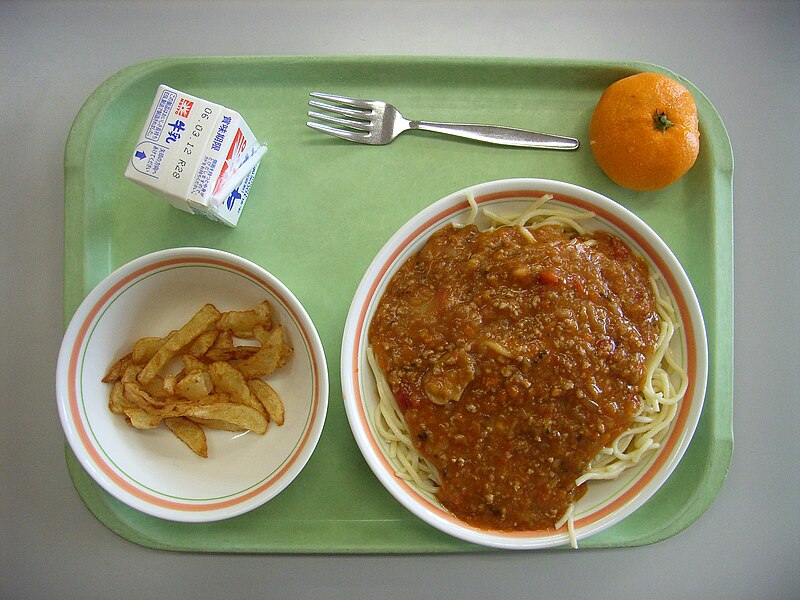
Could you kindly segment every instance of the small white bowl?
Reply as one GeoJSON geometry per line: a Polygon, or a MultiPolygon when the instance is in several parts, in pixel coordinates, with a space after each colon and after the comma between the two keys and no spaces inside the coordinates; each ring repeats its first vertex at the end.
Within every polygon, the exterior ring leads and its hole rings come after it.
{"type": "Polygon", "coordinates": [[[134,260],[111,273],[81,302],[66,331],[57,363],[56,388],[59,414],[68,442],[84,469],[110,494],[139,511],[165,519],[188,522],[214,521],[238,515],[260,506],[278,494],[300,473],[315,449],[325,421],[328,398],[328,376],[323,348],[311,319],[295,296],[270,273],[246,259],[221,251],[203,248],[179,248],[155,252],[134,260]],[[265,435],[207,430],[209,458],[199,458],[164,427],[146,431],[135,430],[108,409],[110,385],[100,381],[109,367],[141,337],[162,335],[183,324],[206,303],[213,303],[220,311],[251,308],[267,299],[295,350],[289,362],[267,379],[281,396],[287,413],[283,427],[271,423],[265,435]]]}
{"type": "Polygon", "coordinates": [[[378,302],[389,280],[403,262],[422,247],[432,232],[451,222],[464,222],[470,210],[466,197],[471,193],[480,207],[490,207],[497,212],[513,212],[546,193],[553,194],[556,202],[595,213],[596,217],[582,223],[587,229],[609,231],[623,239],[641,255],[662,278],[679,309],[680,328],[673,339],[673,351],[691,377],[689,387],[661,449],[651,454],[636,468],[630,469],[614,480],[588,482],[588,490],[576,505],[574,512],[575,536],[579,541],[618,522],[638,508],[657,491],[674,469],[689,444],[702,410],[707,378],[707,345],[702,314],[690,282],[678,261],[666,245],[644,222],[622,206],[595,192],[568,183],[539,179],[510,179],[479,184],[456,192],[434,203],[411,219],[387,242],[369,266],[354,296],[345,326],[341,358],[341,375],[345,407],[350,425],[361,452],[378,479],[394,497],[415,515],[436,528],[457,538],[482,545],[507,549],[534,549],[564,545],[570,541],[565,526],[558,530],[506,532],[478,529],[452,516],[435,498],[396,476],[392,461],[373,425],[373,415],[378,399],[375,381],[366,357],[368,328],[378,302]]]}

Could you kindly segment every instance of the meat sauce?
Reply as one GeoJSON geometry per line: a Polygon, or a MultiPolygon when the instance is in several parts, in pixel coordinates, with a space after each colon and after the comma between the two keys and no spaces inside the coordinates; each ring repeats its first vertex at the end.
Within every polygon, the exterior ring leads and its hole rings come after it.
{"type": "Polygon", "coordinates": [[[574,484],[598,452],[629,428],[637,411],[648,358],[654,353],[660,321],[646,263],[617,238],[605,233],[577,236],[550,225],[533,231],[533,242],[514,226],[482,231],[472,225],[459,228],[448,226],[433,234],[422,250],[405,262],[392,278],[370,324],[369,339],[378,362],[394,394],[418,451],[437,468],[441,481],[438,498],[455,516],[482,529],[533,530],[551,527],[586,490],[574,484]]]}

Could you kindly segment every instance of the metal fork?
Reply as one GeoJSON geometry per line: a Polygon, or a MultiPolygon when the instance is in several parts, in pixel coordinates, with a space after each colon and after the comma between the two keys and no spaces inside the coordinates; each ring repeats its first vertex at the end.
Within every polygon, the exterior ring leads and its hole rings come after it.
{"type": "Polygon", "coordinates": [[[406,119],[393,105],[381,101],[360,99],[312,91],[309,96],[337,104],[330,104],[316,100],[309,100],[310,106],[333,114],[327,114],[315,111],[308,111],[308,116],[325,123],[307,121],[308,126],[321,132],[353,142],[376,145],[388,144],[406,130],[425,130],[485,142],[510,146],[564,150],[573,150],[579,148],[579,141],[574,138],[500,126],[423,121],[406,119]]]}

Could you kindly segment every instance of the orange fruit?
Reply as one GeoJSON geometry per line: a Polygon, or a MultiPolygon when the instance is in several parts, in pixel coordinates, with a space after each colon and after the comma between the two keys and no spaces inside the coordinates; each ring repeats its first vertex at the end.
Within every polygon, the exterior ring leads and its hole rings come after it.
{"type": "Polygon", "coordinates": [[[699,131],[697,109],[691,93],[681,84],[661,74],[645,72],[626,77],[612,84],[604,91],[593,112],[589,128],[590,148],[597,163],[610,179],[621,186],[638,191],[661,189],[677,181],[695,164],[699,151],[699,131]]]}

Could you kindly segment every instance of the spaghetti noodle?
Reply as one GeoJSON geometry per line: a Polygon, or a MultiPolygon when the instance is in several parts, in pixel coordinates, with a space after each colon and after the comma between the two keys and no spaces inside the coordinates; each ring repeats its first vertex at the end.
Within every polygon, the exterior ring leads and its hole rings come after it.
{"type": "MultiPolygon", "coordinates": [[[[658,319],[653,352],[648,356],[644,366],[643,385],[632,405],[636,410],[629,415],[628,426],[596,454],[572,483],[576,490],[591,480],[612,479],[641,462],[643,458],[658,448],[677,412],[677,407],[687,388],[689,378],[670,352],[670,344],[676,329],[676,312],[668,293],[651,270],[649,278],[658,319]]],[[[402,409],[371,347],[368,351],[369,364],[376,378],[380,400],[373,416],[374,426],[399,477],[405,479],[429,498],[440,495],[442,482],[441,475],[433,462],[420,453],[420,433],[415,443],[402,409]]],[[[559,206],[548,202],[552,197],[547,195],[535,201],[518,215],[506,216],[485,209],[479,210],[473,198],[468,198],[471,208],[466,222],[462,227],[476,224],[481,214],[490,220],[488,231],[506,228],[517,230],[530,242],[536,241],[534,232],[543,227],[555,228],[571,236],[585,236],[587,245],[599,243],[589,235],[583,222],[592,217],[592,213],[559,206]]],[[[575,492],[558,520],[553,517],[549,524],[558,530],[566,524],[572,545],[576,546],[574,530],[575,504],[582,492],[575,492]]],[[[459,370],[463,380],[445,401],[457,399],[469,384],[472,363],[452,359],[450,363],[461,367],[450,367],[450,374],[459,370]]],[[[501,340],[487,341],[485,346],[501,356],[511,356],[501,340]]]]}

